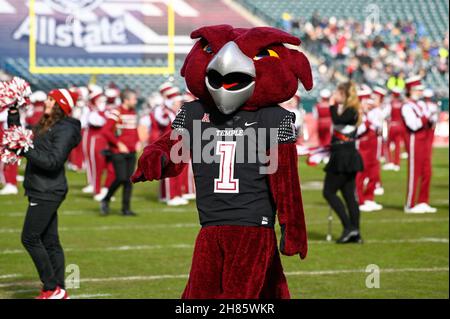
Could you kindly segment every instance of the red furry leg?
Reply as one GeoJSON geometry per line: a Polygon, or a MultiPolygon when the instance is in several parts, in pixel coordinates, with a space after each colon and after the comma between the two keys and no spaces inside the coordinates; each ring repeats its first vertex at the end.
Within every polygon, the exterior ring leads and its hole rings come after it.
{"type": "Polygon", "coordinates": [[[220,250],[218,239],[218,230],[219,226],[213,226],[211,227],[206,227],[201,229],[197,237],[193,256],[191,269],[188,282],[182,296],[182,299],[208,299],[219,298],[222,289],[221,284],[223,261],[221,249],[220,250]]]}

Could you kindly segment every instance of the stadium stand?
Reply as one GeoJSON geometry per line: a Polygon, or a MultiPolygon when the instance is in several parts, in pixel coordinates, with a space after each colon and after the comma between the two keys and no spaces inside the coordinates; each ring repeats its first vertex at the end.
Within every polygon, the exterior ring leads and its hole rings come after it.
{"type": "Polygon", "coordinates": [[[337,72],[347,77],[351,72],[353,78],[371,85],[385,85],[391,76],[407,77],[410,73],[419,73],[424,77],[426,86],[433,88],[444,101],[444,105],[448,105],[448,87],[449,83],[448,62],[448,1],[444,0],[395,1],[379,0],[368,3],[362,1],[352,0],[341,2],[329,0],[321,1],[308,0],[296,1],[282,0],[278,1],[264,0],[236,0],[252,13],[262,18],[272,25],[284,29],[301,37],[305,49],[318,58],[318,67],[319,73],[315,72],[316,87],[315,94],[333,80],[337,72]]]}

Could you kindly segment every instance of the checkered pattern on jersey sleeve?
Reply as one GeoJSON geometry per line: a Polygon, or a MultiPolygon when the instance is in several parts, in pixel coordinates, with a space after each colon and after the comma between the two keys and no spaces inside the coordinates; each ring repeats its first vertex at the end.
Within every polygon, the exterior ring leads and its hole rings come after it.
{"type": "Polygon", "coordinates": [[[288,112],[288,113],[279,124],[277,137],[278,143],[282,144],[283,143],[295,143],[297,138],[297,132],[295,126],[295,114],[291,112],[288,112]]]}
{"type": "Polygon", "coordinates": [[[186,117],[187,113],[185,107],[183,106],[184,107],[180,108],[172,124],[172,129],[174,129],[181,130],[186,129],[186,117]]]}

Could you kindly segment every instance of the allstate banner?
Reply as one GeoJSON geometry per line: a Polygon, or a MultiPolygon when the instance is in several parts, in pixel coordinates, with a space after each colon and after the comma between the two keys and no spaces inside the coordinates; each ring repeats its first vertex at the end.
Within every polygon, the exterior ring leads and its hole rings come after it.
{"type": "Polygon", "coordinates": [[[53,58],[53,62],[63,67],[67,58],[84,58],[89,62],[88,58],[129,58],[135,61],[145,59],[159,58],[169,62],[171,55],[184,55],[188,53],[193,43],[189,36],[191,31],[201,25],[227,22],[227,17],[231,17],[244,27],[250,25],[243,17],[236,17],[235,13],[220,1],[182,0],[0,0],[0,59],[10,57],[20,57],[32,60],[35,58],[36,67],[46,67],[37,62],[45,63],[47,58],[53,58]],[[30,40],[30,31],[33,35],[30,40]]]}

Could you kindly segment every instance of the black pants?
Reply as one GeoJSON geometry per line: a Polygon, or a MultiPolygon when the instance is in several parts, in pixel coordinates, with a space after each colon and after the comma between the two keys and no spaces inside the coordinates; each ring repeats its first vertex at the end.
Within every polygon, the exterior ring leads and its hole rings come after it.
{"type": "Polygon", "coordinates": [[[125,153],[123,154],[113,154],[111,159],[114,167],[115,173],[115,179],[111,185],[105,198],[106,201],[110,201],[111,198],[120,186],[123,185],[122,207],[122,211],[130,209],[130,201],[132,193],[132,184],[130,179],[135,169],[136,157],[135,153],[125,153]]]}
{"type": "Polygon", "coordinates": [[[339,173],[327,172],[325,178],[323,193],[324,198],[326,199],[330,206],[337,214],[340,219],[344,229],[348,231],[353,230],[359,230],[360,210],[355,196],[356,188],[355,183],[356,173],[351,173],[345,174],[339,173]],[[343,203],[336,193],[340,190],[347,206],[349,215],[346,213],[346,209],[343,203]]]}
{"type": "Polygon", "coordinates": [[[44,285],[43,290],[54,290],[58,284],[61,288],[65,287],[64,279],[65,269],[65,262],[64,253],[59,240],[58,231],[58,223],[57,210],[62,201],[46,201],[37,199],[29,198],[29,206],[26,215],[21,238],[22,243],[30,255],[38,271],[40,278],[44,285]]]}

